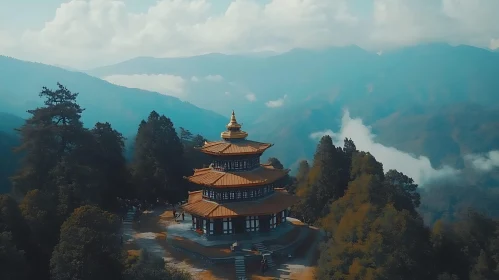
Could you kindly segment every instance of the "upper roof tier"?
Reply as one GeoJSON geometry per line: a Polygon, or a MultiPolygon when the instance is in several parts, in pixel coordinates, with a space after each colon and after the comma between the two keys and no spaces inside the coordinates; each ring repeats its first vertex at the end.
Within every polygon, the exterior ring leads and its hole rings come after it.
{"type": "Polygon", "coordinates": [[[209,168],[196,169],[193,175],[187,178],[189,181],[196,184],[219,188],[243,187],[248,186],[258,186],[272,183],[284,177],[290,170],[275,169],[269,164],[263,164],[259,167],[250,171],[226,172],[219,171],[209,168]]]}
{"type": "Polygon", "coordinates": [[[205,142],[203,146],[200,149],[200,151],[207,154],[218,155],[238,155],[259,154],[263,153],[267,149],[273,145],[271,144],[258,142],[243,139],[245,140],[233,141],[225,141],[205,142]]]}
{"type": "Polygon", "coordinates": [[[241,130],[241,125],[237,122],[234,111],[232,111],[232,113],[230,121],[226,126],[227,130],[221,133],[221,137],[226,140],[233,139],[244,139],[248,136],[247,132],[241,130]]]}

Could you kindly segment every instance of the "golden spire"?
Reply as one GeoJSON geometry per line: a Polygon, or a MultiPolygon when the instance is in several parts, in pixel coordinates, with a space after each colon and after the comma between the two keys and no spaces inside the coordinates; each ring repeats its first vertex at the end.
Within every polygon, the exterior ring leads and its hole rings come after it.
{"type": "Polygon", "coordinates": [[[234,129],[241,128],[241,125],[237,123],[237,121],[235,115],[234,110],[232,110],[232,113],[230,121],[227,125],[226,127],[230,130],[230,129],[234,129]]]}
{"type": "Polygon", "coordinates": [[[248,135],[249,134],[245,132],[241,130],[240,131],[241,125],[237,122],[234,110],[232,110],[230,121],[226,126],[227,130],[221,133],[221,137],[226,140],[233,139],[245,139],[248,135]]]}

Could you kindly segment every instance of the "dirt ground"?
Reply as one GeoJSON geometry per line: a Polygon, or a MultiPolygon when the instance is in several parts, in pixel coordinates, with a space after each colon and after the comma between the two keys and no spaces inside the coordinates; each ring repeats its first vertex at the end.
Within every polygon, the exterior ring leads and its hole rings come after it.
{"type": "MultiPolygon", "coordinates": [[[[153,245],[149,246],[160,246],[164,251],[164,257],[167,263],[186,270],[193,275],[195,279],[218,280],[228,280],[235,279],[235,268],[233,264],[215,265],[208,264],[196,259],[194,259],[180,251],[176,250],[170,246],[166,240],[167,232],[164,230],[169,223],[174,223],[172,211],[158,211],[154,212],[144,212],[140,218],[140,223],[136,222],[131,226],[136,232],[133,239],[146,239],[150,241],[154,240],[153,245]]],[[[317,232],[312,229],[305,242],[304,246],[298,246],[295,257],[282,263],[277,263],[277,267],[266,273],[267,274],[262,276],[257,266],[248,264],[247,271],[249,279],[256,280],[282,279],[289,279],[304,280],[313,279],[314,272],[317,256],[318,240],[319,240],[317,232]]],[[[125,245],[130,254],[137,254],[141,248],[137,244],[142,242],[130,242],[125,245]]],[[[151,248],[144,248],[147,250],[153,249],[151,248]]]]}

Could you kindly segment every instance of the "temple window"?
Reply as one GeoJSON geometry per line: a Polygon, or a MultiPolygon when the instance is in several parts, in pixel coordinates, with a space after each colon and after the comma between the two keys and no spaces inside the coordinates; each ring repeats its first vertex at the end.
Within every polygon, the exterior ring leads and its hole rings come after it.
{"type": "Polygon", "coordinates": [[[228,200],[229,199],[229,195],[228,192],[223,192],[223,198],[224,200],[228,200]]]}
{"type": "Polygon", "coordinates": [[[232,232],[232,225],[231,218],[223,218],[223,233],[226,234],[231,234],[232,232]]]}
{"type": "Polygon", "coordinates": [[[241,199],[241,191],[238,191],[237,194],[237,199],[241,199]]]}
{"type": "Polygon", "coordinates": [[[214,220],[212,219],[210,219],[209,225],[210,231],[209,229],[209,234],[212,235],[214,234],[214,220]]]}
{"type": "Polygon", "coordinates": [[[250,198],[253,198],[254,196],[254,191],[252,191],[254,190],[250,191],[250,198]]]}
{"type": "Polygon", "coordinates": [[[221,200],[221,193],[220,192],[216,192],[215,198],[216,197],[215,199],[217,200],[221,200]]]}
{"type": "Polygon", "coordinates": [[[231,191],[230,194],[230,199],[233,200],[235,199],[235,192],[231,191]]]}
{"type": "Polygon", "coordinates": [[[247,191],[243,191],[242,195],[243,199],[247,199],[248,197],[248,192],[247,191]]]}
{"type": "Polygon", "coordinates": [[[259,229],[259,220],[257,216],[247,216],[246,219],[246,231],[248,232],[252,231],[250,232],[258,231],[259,229]]]}
{"type": "Polygon", "coordinates": [[[272,229],[276,228],[277,222],[277,216],[274,212],[274,215],[273,213],[270,221],[270,228],[272,229]]]}

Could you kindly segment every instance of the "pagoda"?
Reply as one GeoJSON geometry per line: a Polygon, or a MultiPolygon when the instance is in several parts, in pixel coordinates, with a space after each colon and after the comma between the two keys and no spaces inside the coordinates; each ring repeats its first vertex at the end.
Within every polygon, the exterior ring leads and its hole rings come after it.
{"type": "Polygon", "coordinates": [[[230,121],[221,135],[222,141],[206,142],[198,149],[212,158],[209,168],[195,169],[194,174],[186,179],[200,187],[199,191],[189,192],[188,202],[181,208],[192,216],[192,229],[207,236],[224,235],[271,231],[286,221],[290,208],[296,201],[296,197],[289,194],[283,187],[285,177],[290,170],[275,169],[271,164],[261,164],[260,159],[265,150],[273,146],[270,144],[247,140],[248,132],[242,131],[233,110],[230,121]]]}

